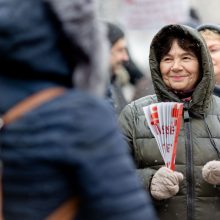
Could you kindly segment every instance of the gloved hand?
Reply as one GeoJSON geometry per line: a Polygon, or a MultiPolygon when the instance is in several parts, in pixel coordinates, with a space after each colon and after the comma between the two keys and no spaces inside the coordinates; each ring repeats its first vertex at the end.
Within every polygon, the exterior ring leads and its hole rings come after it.
{"type": "Polygon", "coordinates": [[[215,185],[219,185],[220,183],[220,161],[209,161],[209,162],[205,164],[202,170],[202,175],[204,180],[209,183],[215,185]]]}
{"type": "Polygon", "coordinates": [[[155,174],[152,179],[150,188],[151,194],[154,198],[158,200],[167,199],[177,194],[179,190],[179,185],[181,181],[182,183],[183,178],[184,178],[182,173],[170,170],[169,168],[165,167],[161,167],[155,174]]]}

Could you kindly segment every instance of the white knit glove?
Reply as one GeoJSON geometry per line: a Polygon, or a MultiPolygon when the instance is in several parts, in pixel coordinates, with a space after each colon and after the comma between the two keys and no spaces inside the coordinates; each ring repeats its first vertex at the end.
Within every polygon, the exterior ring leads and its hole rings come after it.
{"type": "Polygon", "coordinates": [[[220,161],[209,161],[209,162],[205,164],[202,170],[202,175],[204,180],[209,183],[215,185],[220,185],[220,161]]]}
{"type": "Polygon", "coordinates": [[[179,190],[179,185],[181,181],[182,183],[183,178],[184,178],[182,173],[174,171],[173,171],[166,167],[161,167],[155,174],[152,179],[150,188],[151,194],[155,199],[160,200],[167,199],[177,194],[179,190]]]}

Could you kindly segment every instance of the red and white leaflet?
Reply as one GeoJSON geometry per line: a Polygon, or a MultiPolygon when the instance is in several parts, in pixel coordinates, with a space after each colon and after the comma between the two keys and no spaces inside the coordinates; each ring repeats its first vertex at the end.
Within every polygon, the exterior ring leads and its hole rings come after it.
{"type": "Polygon", "coordinates": [[[158,103],[152,104],[148,106],[143,107],[144,113],[147,120],[148,125],[155,138],[159,148],[161,154],[166,166],[174,171],[175,167],[176,147],[181,123],[183,107],[183,103],[169,102],[160,102],[162,103],[158,103]]]}

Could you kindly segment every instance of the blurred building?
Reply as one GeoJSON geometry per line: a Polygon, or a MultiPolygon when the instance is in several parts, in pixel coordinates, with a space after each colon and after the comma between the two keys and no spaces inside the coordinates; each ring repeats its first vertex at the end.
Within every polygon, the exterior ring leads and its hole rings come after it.
{"type": "Polygon", "coordinates": [[[212,22],[216,23],[220,23],[220,15],[219,11],[220,7],[220,1],[218,0],[208,0],[210,1],[204,0],[190,0],[190,5],[196,9],[201,19],[201,22],[205,22],[212,23],[212,22]]]}

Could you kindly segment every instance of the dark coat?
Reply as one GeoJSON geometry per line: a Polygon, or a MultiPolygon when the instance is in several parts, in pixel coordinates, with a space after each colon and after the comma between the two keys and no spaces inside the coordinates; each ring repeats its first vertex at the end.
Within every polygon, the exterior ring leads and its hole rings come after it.
{"type": "Polygon", "coordinates": [[[214,95],[218,96],[219,98],[220,96],[220,87],[219,86],[215,86],[214,91],[213,90],[214,95]]]}
{"type": "Polygon", "coordinates": [[[97,70],[96,59],[100,61],[105,57],[101,56],[104,49],[100,47],[103,41],[98,41],[100,30],[95,22],[93,1],[76,0],[72,1],[12,0],[4,0],[0,4],[0,113],[3,114],[20,101],[32,94],[43,89],[57,86],[66,87],[66,92],[60,96],[34,109],[1,130],[0,144],[1,148],[0,154],[3,165],[3,212],[6,220],[38,220],[43,219],[68,199],[74,197],[79,197],[81,201],[77,219],[101,219],[121,220],[154,219],[155,217],[149,200],[143,192],[134,171],[134,166],[128,154],[126,144],[121,136],[115,117],[108,105],[99,96],[104,88],[103,77],[99,75],[99,71],[105,76],[102,68],[97,70]],[[77,29],[68,28],[68,20],[66,15],[72,15],[72,23],[77,29]],[[91,56],[95,51],[90,51],[93,47],[97,47],[96,56],[91,56]],[[87,28],[90,24],[96,28],[87,28]],[[96,81],[98,87],[94,86],[96,81]]]}

